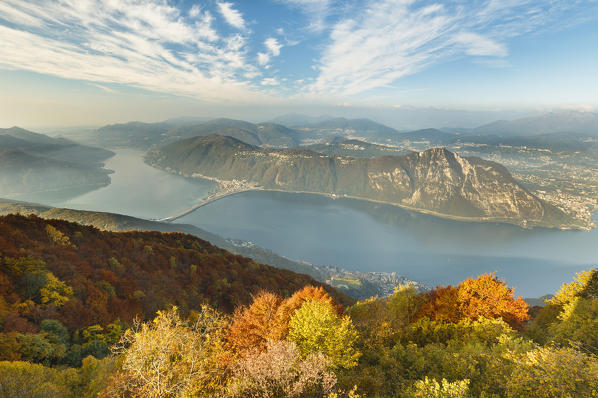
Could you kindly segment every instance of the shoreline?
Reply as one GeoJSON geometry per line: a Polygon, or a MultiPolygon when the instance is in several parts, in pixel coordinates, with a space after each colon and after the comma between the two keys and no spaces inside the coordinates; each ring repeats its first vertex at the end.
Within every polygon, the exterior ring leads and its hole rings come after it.
{"type": "MultiPolygon", "coordinates": [[[[489,217],[469,217],[446,214],[427,209],[423,209],[401,204],[399,203],[344,194],[340,195],[320,192],[302,191],[260,187],[253,186],[242,189],[211,199],[204,203],[207,198],[205,198],[199,203],[179,214],[162,219],[171,222],[183,217],[208,204],[223,198],[241,193],[254,191],[279,192],[294,194],[306,194],[322,196],[333,199],[349,199],[393,206],[409,211],[455,221],[465,222],[482,223],[487,222],[514,225],[527,230],[531,230],[535,228],[542,228],[550,230],[567,231],[590,231],[596,227],[585,227],[587,228],[569,226],[563,227],[547,226],[533,222],[527,223],[519,222],[505,218],[489,217]]],[[[181,173],[174,170],[161,167],[158,165],[147,162],[144,156],[144,162],[151,166],[166,172],[192,179],[202,179],[220,184],[232,183],[234,181],[228,180],[222,180],[215,177],[206,176],[199,173],[194,173],[190,175],[181,173]]]]}

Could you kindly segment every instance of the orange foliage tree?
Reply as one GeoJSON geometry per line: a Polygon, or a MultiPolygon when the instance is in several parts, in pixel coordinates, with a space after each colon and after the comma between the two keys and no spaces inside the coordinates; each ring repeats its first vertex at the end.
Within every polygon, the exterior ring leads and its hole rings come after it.
{"type": "Polygon", "coordinates": [[[449,322],[458,322],[461,317],[459,307],[458,296],[459,288],[449,285],[445,287],[440,286],[426,294],[426,300],[420,308],[419,315],[415,318],[427,317],[434,320],[449,322]]]}
{"type": "Polygon", "coordinates": [[[481,317],[492,319],[501,318],[511,326],[519,330],[525,321],[529,319],[528,306],[521,297],[515,298],[513,289],[509,288],[505,283],[497,278],[494,273],[482,274],[476,278],[469,278],[460,283],[458,287],[448,286],[438,288],[427,294],[427,300],[421,308],[417,318],[427,317],[433,320],[452,322],[466,319],[475,320],[481,317]]]}
{"type": "Polygon", "coordinates": [[[268,341],[276,339],[275,331],[279,329],[278,322],[277,311],[282,301],[281,297],[272,293],[261,291],[254,299],[252,304],[248,307],[237,309],[234,314],[232,322],[229,329],[227,340],[232,351],[242,354],[252,349],[264,350],[268,341]]]}
{"type": "Polygon", "coordinates": [[[283,300],[279,295],[263,291],[256,295],[251,305],[236,310],[230,326],[227,340],[230,350],[243,356],[250,350],[264,351],[269,340],[275,341],[285,339],[288,333],[290,319],[294,312],[301,307],[304,302],[315,300],[330,304],[340,314],[342,310],[328,293],[321,287],[316,287],[309,285],[294,293],[291,297],[283,300]]]}

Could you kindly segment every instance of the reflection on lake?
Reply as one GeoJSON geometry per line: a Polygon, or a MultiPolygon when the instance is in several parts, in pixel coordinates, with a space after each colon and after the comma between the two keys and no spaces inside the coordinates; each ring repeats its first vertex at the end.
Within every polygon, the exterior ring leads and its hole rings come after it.
{"type": "Polygon", "coordinates": [[[142,161],[143,152],[134,150],[120,149],[115,151],[116,155],[106,161],[105,168],[116,172],[111,175],[111,184],[107,186],[67,200],[57,201],[53,203],[43,202],[51,205],[70,208],[118,213],[148,219],[161,218],[173,215],[190,207],[201,200],[215,186],[212,182],[201,180],[193,180],[170,174],[147,165],[142,161]]]}
{"type": "Polygon", "coordinates": [[[335,200],[315,195],[291,194],[276,192],[248,192],[223,199],[202,208],[177,221],[196,225],[224,236],[252,241],[281,255],[318,264],[328,264],[361,271],[392,271],[431,285],[453,283],[484,272],[495,271],[520,293],[529,296],[539,296],[556,290],[562,282],[570,281],[574,273],[598,263],[598,229],[588,232],[547,230],[543,229],[525,230],[515,226],[491,223],[464,223],[406,211],[393,206],[346,199],[335,200]]]}

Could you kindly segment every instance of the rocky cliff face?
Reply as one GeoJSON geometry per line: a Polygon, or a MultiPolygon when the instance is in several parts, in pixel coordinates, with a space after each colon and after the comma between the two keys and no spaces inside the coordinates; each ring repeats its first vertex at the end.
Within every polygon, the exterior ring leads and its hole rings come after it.
{"type": "Polygon", "coordinates": [[[328,156],[307,150],[268,150],[245,144],[229,137],[208,136],[181,141],[151,152],[146,157],[148,163],[166,170],[189,176],[204,176],[226,180],[241,180],[264,188],[321,193],[387,202],[417,210],[447,217],[515,223],[525,226],[570,227],[570,221],[564,213],[531,194],[514,180],[506,168],[496,163],[476,158],[464,158],[443,148],[434,148],[418,153],[414,152],[404,156],[385,156],[372,159],[334,156],[328,156]]]}

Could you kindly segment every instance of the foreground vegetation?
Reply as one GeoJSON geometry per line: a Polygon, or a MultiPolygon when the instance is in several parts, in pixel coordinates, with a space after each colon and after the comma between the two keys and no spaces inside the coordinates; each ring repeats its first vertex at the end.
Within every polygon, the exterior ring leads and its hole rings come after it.
{"type": "Polygon", "coordinates": [[[11,216],[0,219],[0,247],[2,251],[0,274],[0,397],[481,397],[598,397],[598,270],[578,274],[573,282],[565,284],[544,308],[531,308],[492,273],[466,280],[457,286],[442,286],[422,294],[412,285],[399,285],[391,296],[351,303],[320,286],[313,286],[294,274],[258,265],[181,234],[133,233],[107,233],[75,224],[29,217],[11,216]],[[235,289],[210,290],[192,275],[199,273],[213,285],[223,278],[212,277],[207,271],[237,273],[235,289]],[[128,260],[115,263],[107,253],[127,247],[128,260]],[[236,297],[235,310],[220,294],[236,297]],[[277,278],[278,284],[267,285],[269,278],[277,278]],[[152,252],[145,248],[151,242],[152,252]]]}

